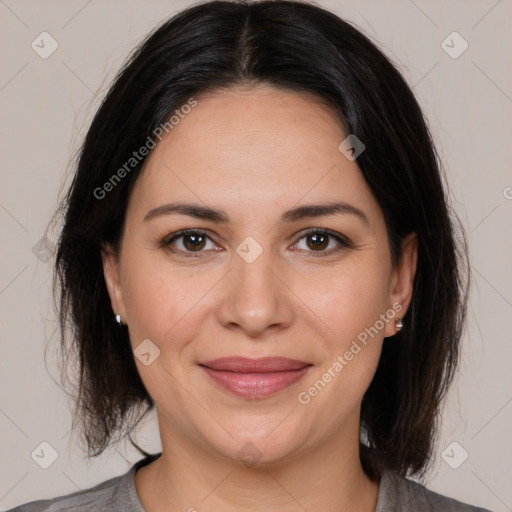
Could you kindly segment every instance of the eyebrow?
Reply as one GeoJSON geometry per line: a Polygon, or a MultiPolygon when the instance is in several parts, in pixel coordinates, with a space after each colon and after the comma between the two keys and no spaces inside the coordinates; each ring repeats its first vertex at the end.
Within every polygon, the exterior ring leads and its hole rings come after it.
{"type": "MultiPolygon", "coordinates": [[[[369,219],[363,211],[356,207],[344,202],[335,202],[324,204],[313,204],[300,206],[289,210],[283,213],[279,223],[290,223],[307,218],[313,218],[323,216],[339,214],[350,214],[359,217],[365,224],[369,225],[369,219]]],[[[144,218],[145,222],[164,215],[176,214],[190,216],[198,219],[207,220],[218,223],[229,223],[229,216],[225,211],[190,203],[170,203],[155,208],[149,211],[144,218]]]]}

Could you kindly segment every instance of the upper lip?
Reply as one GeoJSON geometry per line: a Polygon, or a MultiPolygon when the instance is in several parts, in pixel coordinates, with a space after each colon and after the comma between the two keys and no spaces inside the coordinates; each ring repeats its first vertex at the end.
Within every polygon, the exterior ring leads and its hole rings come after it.
{"type": "Polygon", "coordinates": [[[248,358],[243,357],[227,357],[199,363],[200,366],[204,366],[214,370],[237,372],[238,373],[265,373],[285,371],[297,370],[310,365],[310,363],[293,359],[278,357],[248,358]]]}

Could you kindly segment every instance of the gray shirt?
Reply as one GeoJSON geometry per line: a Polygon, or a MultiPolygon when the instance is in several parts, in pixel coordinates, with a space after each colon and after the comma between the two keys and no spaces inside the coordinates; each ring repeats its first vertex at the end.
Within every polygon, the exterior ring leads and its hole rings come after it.
{"type": "MultiPolygon", "coordinates": [[[[153,461],[162,454],[158,453],[145,458],[133,465],[127,473],[105,481],[91,488],[49,500],[38,500],[14,508],[6,512],[63,512],[67,511],[86,512],[145,512],[136,492],[134,476],[137,470],[153,461]]],[[[465,504],[430,491],[421,485],[391,472],[387,472],[382,475],[379,490],[376,512],[491,512],[484,509],[465,504]]]]}

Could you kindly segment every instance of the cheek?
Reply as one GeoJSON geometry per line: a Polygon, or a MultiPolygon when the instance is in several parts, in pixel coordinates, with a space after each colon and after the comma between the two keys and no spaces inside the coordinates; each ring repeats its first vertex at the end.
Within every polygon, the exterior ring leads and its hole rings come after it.
{"type": "Polygon", "coordinates": [[[309,297],[304,301],[314,305],[314,309],[320,319],[316,324],[323,334],[317,339],[318,355],[318,366],[315,372],[302,386],[298,401],[305,410],[316,411],[311,417],[316,417],[323,425],[324,432],[333,432],[358,410],[363,396],[372,380],[379,362],[382,347],[385,323],[380,316],[386,312],[387,300],[387,276],[384,266],[364,266],[348,268],[348,267],[330,275],[328,290],[319,286],[309,287],[309,297]]]}
{"type": "Polygon", "coordinates": [[[315,322],[319,336],[316,341],[319,367],[310,380],[303,385],[304,401],[312,400],[320,410],[330,410],[332,415],[329,421],[333,429],[351,411],[358,407],[364,393],[370,384],[379,362],[386,322],[380,318],[385,315],[388,302],[390,265],[387,265],[385,256],[374,253],[359,254],[352,258],[348,258],[335,269],[320,268],[308,274],[310,278],[303,282],[299,292],[304,302],[310,306],[317,318],[315,322]]]}
{"type": "Polygon", "coordinates": [[[193,336],[192,330],[201,325],[199,318],[208,304],[208,292],[215,285],[216,277],[211,273],[202,273],[200,277],[193,271],[170,267],[161,256],[142,251],[138,254],[134,251],[127,259],[123,267],[124,271],[123,294],[130,330],[131,344],[135,346],[142,340],[148,338],[154,341],[162,350],[171,344],[175,349],[179,339],[193,336]]]}
{"type": "Polygon", "coordinates": [[[388,303],[390,266],[387,266],[385,257],[381,258],[375,253],[359,254],[354,252],[351,256],[337,266],[309,268],[307,273],[303,272],[301,278],[296,281],[294,290],[304,303],[314,312],[318,319],[319,329],[327,335],[338,348],[342,348],[348,341],[356,338],[361,331],[374,325],[386,308],[388,303]]]}
{"type": "MultiPolygon", "coordinates": [[[[169,329],[174,317],[179,314],[178,307],[169,312],[168,305],[171,296],[177,296],[174,288],[160,279],[158,272],[146,272],[143,263],[126,269],[127,277],[123,287],[123,292],[132,341],[135,345],[139,338],[158,338],[165,329],[166,325],[169,329]]],[[[176,306],[180,303],[179,298],[175,297],[174,302],[176,306]]]]}

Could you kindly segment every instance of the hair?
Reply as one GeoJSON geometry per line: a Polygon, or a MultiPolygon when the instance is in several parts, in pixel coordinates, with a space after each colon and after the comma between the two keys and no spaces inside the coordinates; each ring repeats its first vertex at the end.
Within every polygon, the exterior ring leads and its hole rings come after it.
{"type": "Polygon", "coordinates": [[[73,428],[80,427],[89,458],[99,456],[113,441],[127,437],[142,454],[149,455],[130,438],[130,432],[155,405],[137,371],[127,329],[116,325],[103,273],[101,252],[107,243],[119,252],[128,200],[145,161],[144,157],[109,188],[108,199],[102,200],[95,191],[109,181],[130,159],[180,107],[203,92],[267,85],[293,92],[311,94],[333,108],[345,132],[357,136],[367,148],[356,160],[361,173],[380,206],[386,223],[393,266],[400,262],[402,241],[408,233],[417,233],[418,257],[411,302],[401,331],[384,345],[374,378],[364,396],[361,407],[361,461],[366,472],[373,478],[388,470],[404,475],[423,475],[431,458],[436,438],[441,402],[454,375],[466,311],[468,274],[466,239],[448,202],[445,177],[428,127],[414,94],[392,62],[358,29],[322,7],[301,1],[269,0],[243,2],[217,1],[194,4],[163,23],[141,42],[116,77],[94,117],[78,155],[76,172],[57,213],[64,219],[57,245],[53,289],[59,316],[61,347],[66,356],[73,352],[78,362],[77,391],[73,416],[73,428]],[[133,412],[139,413],[136,419],[128,422],[133,412]]]}

